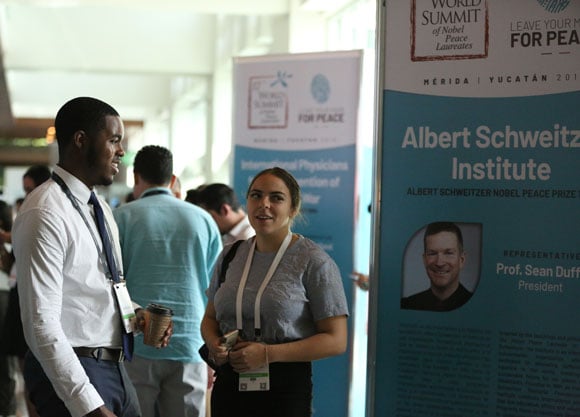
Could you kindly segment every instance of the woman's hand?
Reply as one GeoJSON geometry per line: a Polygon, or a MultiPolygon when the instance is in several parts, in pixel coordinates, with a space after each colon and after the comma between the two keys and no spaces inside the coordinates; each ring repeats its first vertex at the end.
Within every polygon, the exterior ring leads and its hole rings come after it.
{"type": "Polygon", "coordinates": [[[238,342],[229,352],[229,361],[233,369],[238,373],[245,372],[262,367],[268,364],[268,345],[256,342],[238,342]]]}
{"type": "Polygon", "coordinates": [[[219,325],[216,319],[216,314],[213,302],[209,301],[207,305],[206,310],[201,325],[201,332],[209,352],[208,354],[209,358],[215,365],[220,366],[228,362],[228,349],[224,344],[223,337],[219,328],[219,325]]]}
{"type": "Polygon", "coordinates": [[[221,337],[216,337],[211,343],[207,343],[209,351],[209,359],[213,361],[218,367],[228,362],[228,349],[223,345],[221,337]]]}

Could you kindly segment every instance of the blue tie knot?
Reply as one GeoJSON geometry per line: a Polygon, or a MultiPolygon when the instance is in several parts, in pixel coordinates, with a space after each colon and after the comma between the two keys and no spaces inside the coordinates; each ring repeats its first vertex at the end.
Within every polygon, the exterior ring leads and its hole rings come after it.
{"type": "Polygon", "coordinates": [[[97,206],[97,204],[100,208],[100,204],[96,195],[94,192],[91,192],[89,200],[89,203],[93,205],[93,206],[97,206]]]}

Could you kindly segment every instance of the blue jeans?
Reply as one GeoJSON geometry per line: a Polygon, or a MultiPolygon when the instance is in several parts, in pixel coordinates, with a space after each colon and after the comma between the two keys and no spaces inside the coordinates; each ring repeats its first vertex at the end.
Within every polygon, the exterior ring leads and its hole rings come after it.
{"type": "MultiPolygon", "coordinates": [[[[101,360],[85,357],[78,357],[92,384],[102,397],[106,407],[119,417],[140,417],[141,413],[135,389],[128,376],[123,363],[101,360]]],[[[34,405],[40,417],[70,417],[71,415],[61,399],[57,396],[50,381],[45,374],[40,364],[30,352],[26,355],[23,375],[28,389],[31,401],[34,405]]]]}

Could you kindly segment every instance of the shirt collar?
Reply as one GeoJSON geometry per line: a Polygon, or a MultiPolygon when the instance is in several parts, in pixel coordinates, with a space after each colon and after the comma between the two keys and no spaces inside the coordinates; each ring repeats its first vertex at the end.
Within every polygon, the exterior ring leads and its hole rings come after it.
{"type": "Polygon", "coordinates": [[[67,171],[60,166],[56,165],[54,171],[65,183],[73,195],[76,199],[84,204],[88,204],[90,196],[91,190],[80,180],[72,174],[67,171]]]}
{"type": "Polygon", "coordinates": [[[146,190],[141,194],[140,198],[144,198],[150,195],[163,194],[171,195],[171,191],[166,187],[151,187],[146,190]]]}
{"type": "Polygon", "coordinates": [[[245,215],[230,231],[226,233],[234,238],[239,234],[249,225],[249,221],[247,215],[245,215]]]}

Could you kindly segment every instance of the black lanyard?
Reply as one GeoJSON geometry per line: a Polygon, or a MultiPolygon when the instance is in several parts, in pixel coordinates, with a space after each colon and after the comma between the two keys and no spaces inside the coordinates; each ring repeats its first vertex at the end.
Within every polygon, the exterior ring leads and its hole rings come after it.
{"type": "MultiPolygon", "coordinates": [[[[81,216],[90,233],[92,238],[99,253],[99,259],[104,268],[106,275],[108,279],[112,280],[112,277],[104,251],[99,245],[98,241],[87,219],[78,203],[78,201],[64,181],[56,172],[52,172],[52,179],[59,185],[74,207],[81,216]]],[[[105,220],[106,227],[109,237],[111,236],[111,232],[109,226],[105,220]]],[[[118,276],[122,277],[122,273],[120,271],[118,276]]],[[[111,256],[115,257],[114,250],[111,256]]],[[[116,264],[116,258],[115,261],[116,264]]]]}

